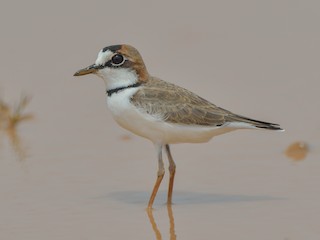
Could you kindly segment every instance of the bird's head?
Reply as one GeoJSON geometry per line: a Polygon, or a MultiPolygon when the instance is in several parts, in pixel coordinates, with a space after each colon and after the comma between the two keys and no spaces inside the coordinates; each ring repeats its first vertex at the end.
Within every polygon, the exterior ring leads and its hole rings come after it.
{"type": "Polygon", "coordinates": [[[137,83],[138,82],[143,82],[147,81],[149,75],[146,68],[142,58],[138,51],[134,47],[127,45],[114,45],[103,48],[99,53],[95,63],[85,68],[81,69],[74,74],[74,76],[80,76],[90,74],[95,74],[102,78],[105,82],[108,88],[115,88],[137,83]]]}

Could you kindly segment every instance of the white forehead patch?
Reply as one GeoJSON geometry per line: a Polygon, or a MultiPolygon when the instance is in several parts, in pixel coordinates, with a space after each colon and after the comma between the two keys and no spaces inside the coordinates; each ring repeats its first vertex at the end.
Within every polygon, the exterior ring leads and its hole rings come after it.
{"type": "Polygon", "coordinates": [[[98,54],[98,56],[95,62],[96,65],[104,65],[110,58],[114,53],[112,51],[108,50],[107,49],[104,53],[103,50],[101,50],[98,54]]]}

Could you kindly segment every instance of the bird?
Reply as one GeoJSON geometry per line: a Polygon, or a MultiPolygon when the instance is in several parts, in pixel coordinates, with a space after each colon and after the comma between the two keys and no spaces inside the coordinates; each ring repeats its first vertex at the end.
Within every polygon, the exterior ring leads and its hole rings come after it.
{"type": "Polygon", "coordinates": [[[257,120],[236,114],[217,106],[194,93],[184,88],[151,75],[149,73],[141,55],[135,47],[125,44],[118,44],[105,47],[99,51],[96,61],[91,65],[76,72],[73,76],[81,76],[89,74],[93,74],[103,79],[106,89],[106,103],[115,121],[122,127],[141,137],[148,139],[154,144],[157,154],[158,166],[157,177],[148,204],[148,209],[152,209],[153,204],[160,185],[165,173],[164,164],[162,154],[163,150],[165,151],[169,162],[169,184],[167,198],[167,205],[172,205],[172,196],[176,166],[171,153],[170,145],[178,143],[200,143],[207,142],[214,137],[223,134],[239,129],[263,129],[279,131],[284,131],[279,124],[271,123],[257,120]]]}

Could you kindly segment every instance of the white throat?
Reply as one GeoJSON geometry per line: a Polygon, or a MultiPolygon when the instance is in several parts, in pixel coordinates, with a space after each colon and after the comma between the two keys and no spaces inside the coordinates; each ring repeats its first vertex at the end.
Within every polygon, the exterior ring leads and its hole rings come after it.
{"type": "Polygon", "coordinates": [[[138,76],[135,71],[128,68],[111,68],[105,67],[107,68],[101,69],[97,72],[97,75],[103,79],[105,83],[107,91],[108,90],[123,87],[125,87],[134,84],[138,82],[138,76]]]}

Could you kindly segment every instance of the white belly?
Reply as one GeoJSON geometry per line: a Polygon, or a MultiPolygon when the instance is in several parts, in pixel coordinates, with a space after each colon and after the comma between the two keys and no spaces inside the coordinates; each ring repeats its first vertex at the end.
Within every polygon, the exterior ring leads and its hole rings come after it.
{"type": "Polygon", "coordinates": [[[176,143],[194,143],[207,142],[213,137],[234,130],[233,128],[221,127],[212,127],[181,125],[165,122],[161,119],[138,110],[137,108],[130,103],[130,97],[139,89],[135,88],[124,90],[112,95],[111,97],[107,97],[107,104],[116,122],[124,128],[138,135],[148,139],[155,143],[167,144],[176,143]]]}

